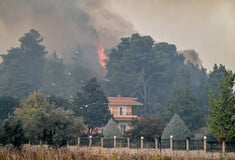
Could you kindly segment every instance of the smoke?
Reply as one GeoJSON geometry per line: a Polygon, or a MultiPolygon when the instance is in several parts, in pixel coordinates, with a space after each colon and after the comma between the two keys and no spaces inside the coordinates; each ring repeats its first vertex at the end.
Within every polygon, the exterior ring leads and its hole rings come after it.
{"type": "Polygon", "coordinates": [[[107,49],[117,43],[122,36],[126,36],[132,33],[133,29],[131,24],[110,10],[110,5],[108,0],[101,0],[97,1],[93,0],[29,0],[0,0],[0,30],[3,31],[3,35],[4,39],[0,40],[0,49],[8,49],[4,46],[11,47],[15,47],[17,39],[32,28],[38,30],[44,38],[44,43],[49,51],[50,52],[55,50],[61,57],[65,59],[65,62],[70,62],[72,55],[78,50],[87,61],[89,66],[94,68],[99,67],[96,50],[97,45],[101,45],[107,49]]]}
{"type": "Polygon", "coordinates": [[[200,58],[199,59],[199,54],[194,50],[185,50],[183,51],[182,52],[183,56],[184,54],[185,59],[185,63],[191,63],[195,66],[201,67],[202,66],[202,62],[200,58]]]}

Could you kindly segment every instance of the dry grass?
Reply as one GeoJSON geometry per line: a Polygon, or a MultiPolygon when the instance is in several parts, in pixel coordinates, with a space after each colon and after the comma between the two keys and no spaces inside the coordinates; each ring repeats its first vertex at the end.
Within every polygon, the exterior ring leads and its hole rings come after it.
{"type": "MultiPolygon", "coordinates": [[[[119,149],[112,149],[92,148],[94,147],[88,148],[87,147],[81,148],[63,148],[57,149],[45,147],[37,147],[25,148],[20,151],[19,150],[4,148],[6,147],[1,147],[0,150],[0,160],[210,160],[215,158],[208,158],[189,157],[177,155],[173,157],[169,156],[164,156],[155,151],[156,152],[145,150],[139,150],[119,149]]],[[[235,158],[233,158],[226,158],[226,160],[231,160],[235,158]]],[[[216,159],[221,159],[222,160],[222,158],[218,158],[216,159]]]]}

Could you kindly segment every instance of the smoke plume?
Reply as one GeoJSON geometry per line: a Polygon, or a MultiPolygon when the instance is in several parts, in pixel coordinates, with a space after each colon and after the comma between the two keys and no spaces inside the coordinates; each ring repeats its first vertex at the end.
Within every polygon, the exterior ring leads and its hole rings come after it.
{"type": "Polygon", "coordinates": [[[181,53],[184,55],[185,59],[185,63],[189,63],[189,62],[193,64],[195,66],[201,67],[202,66],[202,62],[200,58],[199,59],[199,54],[194,50],[185,50],[181,53]]]}
{"type": "MultiPolygon", "coordinates": [[[[82,54],[87,60],[89,67],[99,67],[96,50],[97,45],[101,45],[106,48],[110,47],[117,43],[122,36],[126,36],[132,33],[133,29],[131,24],[110,10],[108,0],[101,0],[97,1],[93,0],[30,0],[0,0],[0,30],[3,31],[2,36],[5,37],[5,41],[0,48],[2,50],[4,45],[17,45],[16,43],[17,39],[32,28],[38,30],[44,38],[44,43],[49,51],[50,52],[56,51],[61,57],[65,59],[65,62],[69,62],[73,54],[77,51],[82,54]]],[[[9,46],[14,47],[16,46],[9,46]]]]}

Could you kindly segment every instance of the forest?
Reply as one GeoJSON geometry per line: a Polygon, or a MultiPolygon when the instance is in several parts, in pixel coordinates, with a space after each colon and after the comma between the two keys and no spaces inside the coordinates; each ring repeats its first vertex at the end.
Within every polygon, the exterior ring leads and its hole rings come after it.
{"type": "MultiPolygon", "coordinates": [[[[43,45],[43,34],[33,28],[29,32],[24,34],[19,40],[21,46],[10,48],[7,53],[1,54],[0,75],[0,111],[1,127],[6,128],[0,131],[0,140],[6,144],[11,142],[18,146],[23,141],[31,139],[47,141],[50,144],[62,145],[66,143],[63,139],[68,139],[82,134],[82,132],[93,128],[97,126],[103,126],[107,123],[111,116],[108,110],[108,105],[107,96],[116,96],[119,94],[129,97],[135,97],[144,104],[142,108],[137,108],[134,110],[135,114],[152,119],[156,119],[163,124],[167,124],[176,113],[178,114],[192,133],[197,133],[200,128],[207,128],[208,118],[207,118],[210,113],[211,101],[216,103],[216,99],[220,97],[221,89],[220,83],[226,77],[225,72],[230,78],[233,72],[221,64],[215,64],[210,72],[200,64],[198,59],[187,59],[187,56],[197,57],[197,53],[193,50],[179,51],[176,45],[165,42],[156,42],[149,36],[143,36],[137,33],[133,34],[129,37],[124,37],[120,39],[120,43],[113,47],[105,49],[106,58],[104,69],[100,72],[91,67],[84,66],[84,53],[78,51],[74,52],[70,63],[66,63],[60,58],[56,52],[48,53],[46,46],[43,45]],[[9,140],[9,136],[15,136],[16,141],[9,140]],[[71,134],[66,134],[64,130],[69,130],[71,134]],[[78,127],[80,132],[75,132],[78,127]],[[24,139],[16,139],[22,137],[23,134],[24,139]],[[16,131],[19,135],[15,135],[16,131]]],[[[209,124],[212,124],[213,120],[209,120],[209,124]]],[[[150,121],[145,120],[147,124],[150,121]]]]}

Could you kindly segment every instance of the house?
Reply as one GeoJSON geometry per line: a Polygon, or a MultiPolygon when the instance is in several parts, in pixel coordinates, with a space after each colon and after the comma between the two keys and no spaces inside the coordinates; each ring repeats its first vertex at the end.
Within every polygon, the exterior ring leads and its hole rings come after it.
{"type": "Polygon", "coordinates": [[[108,97],[109,107],[109,109],[111,113],[112,114],[115,121],[117,122],[118,126],[122,133],[123,133],[128,130],[131,129],[131,123],[134,119],[138,118],[138,116],[132,114],[132,107],[135,106],[143,106],[143,104],[142,103],[137,101],[137,98],[129,97],[123,97],[120,95],[116,96],[118,97],[108,97]]]}

